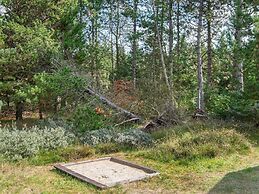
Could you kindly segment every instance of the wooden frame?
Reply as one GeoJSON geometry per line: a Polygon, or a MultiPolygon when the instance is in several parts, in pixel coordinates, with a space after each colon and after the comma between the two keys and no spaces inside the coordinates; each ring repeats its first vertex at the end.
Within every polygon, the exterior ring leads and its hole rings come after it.
{"type": "Polygon", "coordinates": [[[55,168],[70,175],[79,179],[83,181],[94,185],[99,188],[104,189],[106,189],[114,186],[119,184],[123,184],[127,183],[141,180],[158,175],[159,173],[156,171],[152,169],[139,165],[120,159],[112,157],[106,157],[104,158],[97,159],[93,160],[90,160],[72,163],[60,164],[54,165],[55,168]],[[69,166],[93,162],[100,161],[102,160],[106,160],[121,164],[127,166],[141,170],[145,172],[147,174],[146,175],[141,177],[133,178],[126,180],[119,181],[108,185],[109,184],[103,184],[95,180],[80,174],[74,171],[67,168],[69,166]]]}

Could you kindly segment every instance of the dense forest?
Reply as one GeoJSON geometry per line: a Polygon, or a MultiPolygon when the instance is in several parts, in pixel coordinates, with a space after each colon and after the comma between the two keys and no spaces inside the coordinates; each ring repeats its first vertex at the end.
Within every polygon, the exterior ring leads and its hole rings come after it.
{"type": "Polygon", "coordinates": [[[113,94],[113,99],[120,89],[127,93],[114,101],[124,104],[132,111],[147,116],[155,114],[154,110],[162,111],[166,103],[171,103],[173,107],[193,112],[197,111],[223,117],[254,117],[258,108],[259,85],[258,80],[259,71],[258,64],[258,6],[255,1],[242,0],[228,1],[147,1],[143,0],[125,1],[69,1],[49,1],[45,0],[23,1],[2,1],[1,10],[0,45],[1,51],[0,81],[1,110],[16,109],[16,119],[22,119],[22,111],[29,109],[40,109],[53,110],[59,103],[73,106],[80,102],[82,92],[88,87],[100,92],[113,94]]]}
{"type": "Polygon", "coordinates": [[[110,192],[157,193],[222,193],[257,193],[259,189],[259,148],[259,3],[255,0],[81,0],[0,0],[0,192],[7,193],[100,193],[94,188],[72,180],[52,170],[50,164],[104,156],[111,154],[153,167],[160,171],[160,175],[154,179],[125,187],[116,187],[110,192]],[[231,171],[245,169],[232,176],[231,171]]]}

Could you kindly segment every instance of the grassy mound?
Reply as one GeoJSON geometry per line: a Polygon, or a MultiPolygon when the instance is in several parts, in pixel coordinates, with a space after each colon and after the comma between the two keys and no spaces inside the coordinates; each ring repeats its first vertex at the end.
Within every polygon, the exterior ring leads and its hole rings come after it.
{"type": "Polygon", "coordinates": [[[192,130],[181,134],[173,133],[167,137],[164,141],[158,143],[156,147],[150,150],[144,154],[146,157],[151,158],[158,160],[165,161],[184,159],[207,158],[213,158],[219,156],[223,156],[228,154],[239,153],[243,154],[249,152],[251,145],[249,141],[245,136],[233,129],[226,129],[221,129],[215,130],[192,130]]]}

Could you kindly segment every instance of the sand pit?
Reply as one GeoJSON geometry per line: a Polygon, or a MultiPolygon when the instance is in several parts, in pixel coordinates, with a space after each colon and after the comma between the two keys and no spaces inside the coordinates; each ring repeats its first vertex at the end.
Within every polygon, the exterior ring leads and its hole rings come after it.
{"type": "Polygon", "coordinates": [[[158,172],[155,171],[146,167],[140,166],[120,159],[114,158],[108,157],[110,158],[103,158],[95,160],[86,161],[75,163],[61,164],[54,166],[58,169],[78,178],[82,180],[95,185],[101,188],[106,188],[111,187],[116,185],[144,179],[153,176],[158,175],[158,172]]]}

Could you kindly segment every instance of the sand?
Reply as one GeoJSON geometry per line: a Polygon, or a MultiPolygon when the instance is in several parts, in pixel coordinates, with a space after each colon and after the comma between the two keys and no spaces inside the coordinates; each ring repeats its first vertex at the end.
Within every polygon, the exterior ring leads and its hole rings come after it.
{"type": "Polygon", "coordinates": [[[79,163],[75,165],[66,165],[66,168],[84,176],[100,183],[104,185],[111,186],[113,186],[119,183],[124,183],[142,179],[150,176],[150,174],[141,169],[139,169],[125,165],[109,160],[99,160],[85,163],[79,163]]]}

